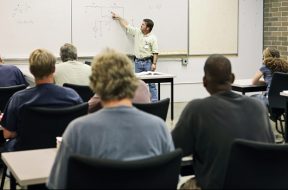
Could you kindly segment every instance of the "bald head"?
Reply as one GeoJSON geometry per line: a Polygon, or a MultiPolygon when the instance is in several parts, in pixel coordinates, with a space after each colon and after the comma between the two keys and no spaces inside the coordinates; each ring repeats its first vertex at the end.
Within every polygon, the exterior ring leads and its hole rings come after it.
{"type": "Polygon", "coordinates": [[[219,91],[230,90],[231,88],[231,83],[233,83],[234,79],[234,74],[232,73],[231,64],[229,60],[225,57],[223,55],[215,54],[210,56],[209,56],[205,63],[204,70],[205,75],[203,79],[204,85],[207,89],[209,93],[213,94],[219,91]]]}

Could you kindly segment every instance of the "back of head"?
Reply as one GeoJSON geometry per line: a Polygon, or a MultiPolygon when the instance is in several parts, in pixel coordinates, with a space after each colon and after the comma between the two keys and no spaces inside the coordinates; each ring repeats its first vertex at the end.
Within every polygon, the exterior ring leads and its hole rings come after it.
{"type": "Polygon", "coordinates": [[[106,50],[94,58],[92,65],[92,74],[90,77],[90,85],[94,92],[101,97],[102,101],[116,100],[120,100],[126,98],[132,99],[138,84],[138,80],[134,74],[132,63],[128,57],[124,54],[114,51],[116,50],[107,49],[106,50]]]}
{"type": "Polygon", "coordinates": [[[204,85],[211,94],[215,93],[218,91],[226,90],[230,89],[231,85],[232,84],[234,80],[234,76],[231,70],[232,70],[230,61],[225,57],[223,55],[215,54],[210,56],[209,56],[205,63],[204,70],[205,75],[203,80],[204,84],[204,85]]]}
{"type": "Polygon", "coordinates": [[[60,49],[60,55],[62,62],[77,60],[77,51],[76,47],[71,44],[67,43],[65,43],[60,49]]]}
{"type": "Polygon", "coordinates": [[[35,79],[43,79],[43,77],[49,76],[49,75],[54,73],[55,71],[55,66],[56,60],[55,56],[48,51],[44,49],[35,49],[31,54],[29,58],[29,64],[30,72],[34,75],[35,79]]]}
{"type": "Polygon", "coordinates": [[[269,48],[264,49],[263,54],[263,58],[264,60],[268,58],[280,58],[280,53],[277,49],[268,47],[269,48]]]}
{"type": "Polygon", "coordinates": [[[273,72],[271,73],[278,72],[282,72],[287,73],[288,71],[288,62],[286,60],[279,58],[273,58],[271,57],[264,60],[264,65],[265,65],[273,72]]]}

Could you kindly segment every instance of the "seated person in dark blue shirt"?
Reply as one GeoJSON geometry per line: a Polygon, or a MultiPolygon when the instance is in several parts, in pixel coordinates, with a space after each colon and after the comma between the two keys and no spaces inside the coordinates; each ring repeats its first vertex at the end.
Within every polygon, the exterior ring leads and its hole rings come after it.
{"type": "Polygon", "coordinates": [[[7,142],[5,146],[3,151],[13,151],[13,146],[15,143],[15,139],[17,140],[18,123],[17,123],[19,116],[19,111],[24,105],[52,107],[59,107],[70,106],[78,104],[83,102],[79,95],[72,89],[59,86],[55,85],[54,82],[53,73],[55,72],[55,68],[56,58],[52,54],[45,50],[41,49],[36,49],[38,50],[33,51],[29,59],[29,68],[35,79],[36,86],[31,88],[26,89],[15,93],[11,98],[8,103],[4,111],[3,117],[1,123],[3,129],[4,139],[14,139],[7,142]]]}
{"type": "Polygon", "coordinates": [[[28,86],[28,84],[25,79],[22,73],[19,68],[13,65],[5,65],[3,60],[0,55],[0,87],[4,87],[17,85],[26,84],[24,85],[28,86]]]}

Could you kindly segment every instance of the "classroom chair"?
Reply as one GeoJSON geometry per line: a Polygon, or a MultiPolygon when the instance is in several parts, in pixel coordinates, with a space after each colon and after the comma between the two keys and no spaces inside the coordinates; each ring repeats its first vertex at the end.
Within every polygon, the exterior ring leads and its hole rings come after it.
{"type": "Polygon", "coordinates": [[[177,149],[172,152],[162,155],[144,159],[131,161],[124,161],[100,159],[77,155],[72,155],[69,159],[68,163],[67,180],[66,188],[69,189],[137,189],[176,189],[178,183],[182,153],[182,149],[177,149]]]}
{"type": "MultiPolygon", "coordinates": [[[[84,103],[76,105],[67,107],[36,107],[24,106],[20,110],[19,117],[20,115],[18,130],[19,128],[17,140],[15,144],[15,151],[25,150],[29,150],[45,148],[56,148],[56,137],[61,136],[70,122],[75,119],[88,113],[88,103],[84,103]]],[[[7,166],[4,166],[0,188],[3,189],[7,170],[7,166]]],[[[16,187],[16,183],[13,177],[10,180],[10,188],[12,189],[16,187]]]]}
{"type": "Polygon", "coordinates": [[[56,147],[56,137],[61,136],[70,122],[75,119],[88,113],[88,103],[84,103],[80,104],[67,107],[36,107],[24,106],[20,110],[19,116],[18,139],[15,145],[16,150],[25,150],[45,148],[49,148],[56,147]]]}
{"type": "Polygon", "coordinates": [[[288,90],[288,73],[285,73],[275,72],[272,77],[269,90],[268,93],[268,100],[269,104],[268,108],[270,117],[271,120],[275,122],[276,130],[281,134],[282,134],[286,142],[287,142],[288,139],[285,139],[284,134],[285,133],[284,128],[285,121],[283,117],[285,112],[285,108],[286,102],[285,97],[281,96],[280,93],[284,90],[288,90]],[[278,124],[278,123],[280,124],[280,129],[278,124]]]}
{"type": "Polygon", "coordinates": [[[6,106],[6,105],[10,98],[15,92],[25,89],[27,87],[23,84],[19,85],[4,87],[0,87],[0,111],[3,112],[6,106]]]}
{"type": "Polygon", "coordinates": [[[166,121],[168,110],[170,102],[170,98],[165,98],[167,99],[163,99],[156,102],[148,103],[133,103],[133,106],[145,112],[149,113],[153,115],[155,115],[161,118],[165,121],[166,121]]]}
{"type": "Polygon", "coordinates": [[[63,85],[64,87],[68,87],[73,89],[77,92],[84,102],[88,102],[90,99],[94,94],[94,93],[90,87],[88,86],[83,85],[79,85],[68,83],[64,83],[63,85]]]}
{"type": "Polygon", "coordinates": [[[274,144],[252,141],[241,139],[236,139],[233,143],[231,149],[230,156],[226,173],[226,178],[224,184],[224,189],[287,189],[288,187],[288,145],[286,144],[274,144]]]}

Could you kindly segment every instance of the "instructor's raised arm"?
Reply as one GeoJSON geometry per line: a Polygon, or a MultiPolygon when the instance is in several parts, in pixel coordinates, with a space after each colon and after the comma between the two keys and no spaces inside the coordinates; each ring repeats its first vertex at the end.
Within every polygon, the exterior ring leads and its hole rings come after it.
{"type": "Polygon", "coordinates": [[[112,16],[112,17],[114,20],[118,20],[121,26],[127,28],[129,24],[126,20],[115,13],[113,12],[111,12],[112,16]]]}

